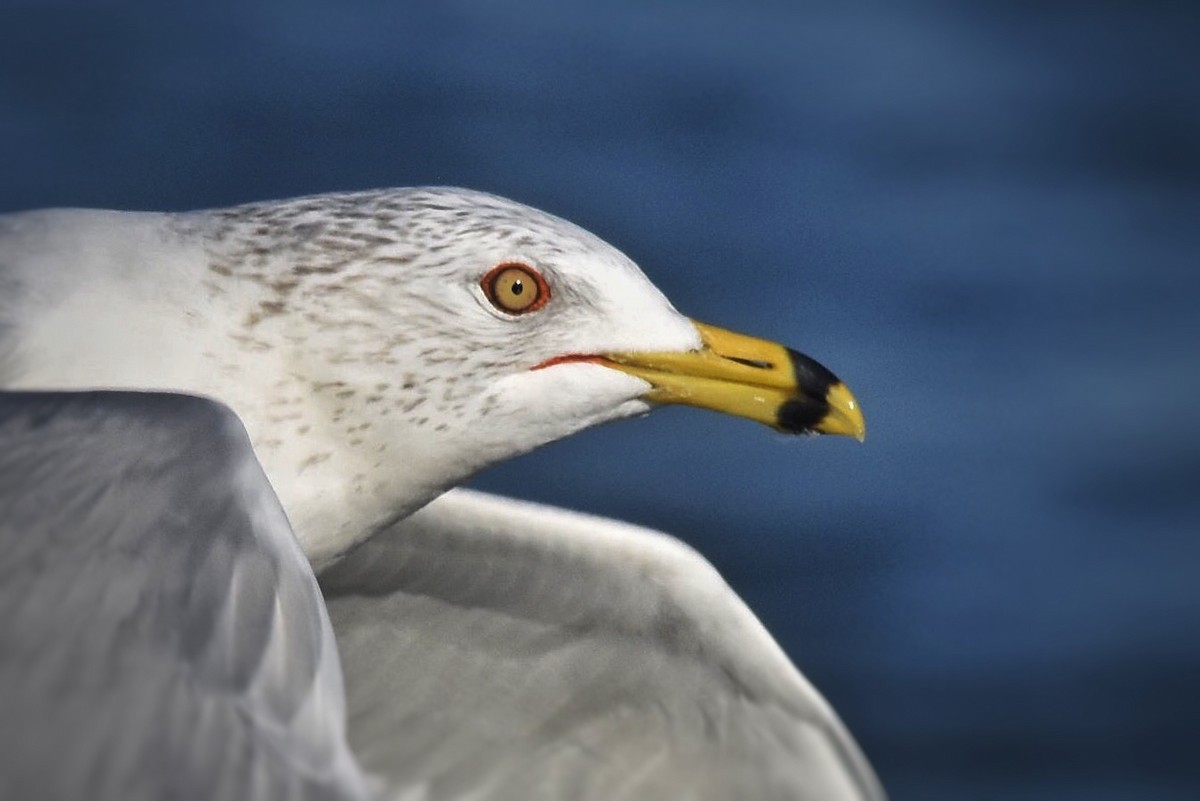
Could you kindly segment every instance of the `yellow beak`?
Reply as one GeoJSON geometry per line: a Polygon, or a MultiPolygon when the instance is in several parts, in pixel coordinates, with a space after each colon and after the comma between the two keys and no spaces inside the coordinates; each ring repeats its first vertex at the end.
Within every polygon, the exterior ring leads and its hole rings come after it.
{"type": "Polygon", "coordinates": [[[661,404],[682,404],[709,409],[761,422],[785,433],[816,433],[852,436],[861,441],[865,438],[865,422],[857,400],[833,373],[814,360],[782,345],[696,322],[703,344],[698,351],[675,353],[607,353],[602,356],[609,367],[634,375],[653,385],[645,399],[661,404]]]}

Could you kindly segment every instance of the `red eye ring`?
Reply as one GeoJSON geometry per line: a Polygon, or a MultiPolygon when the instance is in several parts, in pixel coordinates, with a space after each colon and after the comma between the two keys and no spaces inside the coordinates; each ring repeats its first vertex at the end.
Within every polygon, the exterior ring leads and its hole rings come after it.
{"type": "Polygon", "coordinates": [[[550,299],[550,287],[539,272],[523,262],[502,262],[488,271],[481,280],[481,286],[485,295],[495,308],[507,314],[515,316],[535,311],[543,307],[550,299]]]}

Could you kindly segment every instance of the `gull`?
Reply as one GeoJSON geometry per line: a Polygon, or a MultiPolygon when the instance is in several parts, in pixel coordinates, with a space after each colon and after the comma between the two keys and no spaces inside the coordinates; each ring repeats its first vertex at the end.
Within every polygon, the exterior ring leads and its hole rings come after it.
{"type": "MultiPolygon", "coordinates": [[[[233,705],[254,720],[279,721],[278,699],[325,713],[243,732],[247,769],[220,784],[228,798],[254,797],[266,776],[335,771],[338,787],[286,784],[296,797],[532,799],[739,798],[882,799],[870,766],[836,715],[707,561],[676,538],[619,522],[454,487],[484,468],[591,426],[647,413],[660,405],[685,404],[756,420],[784,432],[864,436],[862,411],[846,386],[818,362],[784,346],[695,321],[680,314],[627,256],[577,226],[512,201],[472,190],[432,187],[331,194],[179,214],[49,209],[0,217],[0,387],[25,402],[8,427],[29,457],[12,462],[10,476],[54,462],[35,432],[57,430],[32,405],[57,403],[46,390],[139,390],[207,396],[184,408],[209,421],[219,454],[204,461],[170,456],[170,438],[152,446],[162,475],[132,469],[97,480],[80,454],[60,457],[75,472],[62,489],[94,500],[130,482],[159,499],[163,487],[216,487],[242,504],[263,494],[251,464],[259,464],[291,527],[197,526],[195,535],[243,543],[214,570],[175,575],[193,598],[211,598],[235,585],[274,600],[269,623],[243,624],[236,605],[221,607],[229,641],[201,654],[171,653],[176,668],[214,710],[233,705]],[[263,680],[231,686],[201,681],[215,662],[263,680]],[[292,533],[324,597],[283,589],[312,577],[287,554],[292,533]],[[319,682],[286,681],[291,663],[326,665],[319,682]],[[294,620],[309,621],[307,638],[280,634],[294,620]],[[252,557],[289,568],[254,574],[252,557]],[[245,441],[222,433],[245,424],[245,441]]],[[[36,541],[38,528],[80,526],[75,562],[105,564],[115,538],[93,536],[86,502],[74,524],[48,523],[25,511],[25,541],[36,541]]],[[[61,427],[136,419],[128,395],[98,395],[62,414],[61,427]]],[[[185,569],[157,545],[119,549],[136,570],[185,569]]],[[[148,647],[129,626],[115,626],[105,648],[119,654],[148,647]]],[[[142,730],[112,735],[139,742],[171,716],[147,714],[121,724],[142,730]]],[[[141,460],[136,424],[103,449],[141,460]]],[[[120,526],[142,526],[129,543],[150,542],[158,525],[136,508],[120,526]]],[[[228,735],[211,720],[176,762],[228,735]]],[[[168,405],[167,421],[148,412],[149,425],[195,427],[178,407],[168,405]]],[[[99,570],[89,590],[100,598],[119,578],[99,570]]],[[[217,614],[199,602],[178,615],[217,614]]],[[[51,553],[27,555],[31,565],[54,559],[51,553]]]]}

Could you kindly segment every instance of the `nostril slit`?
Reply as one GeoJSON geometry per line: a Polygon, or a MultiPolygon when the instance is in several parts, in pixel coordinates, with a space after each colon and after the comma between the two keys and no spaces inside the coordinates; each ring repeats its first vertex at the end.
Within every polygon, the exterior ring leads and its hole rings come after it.
{"type": "Polygon", "coordinates": [[[727,356],[726,358],[731,361],[754,368],[761,369],[772,369],[775,365],[771,362],[767,361],[727,356]]]}

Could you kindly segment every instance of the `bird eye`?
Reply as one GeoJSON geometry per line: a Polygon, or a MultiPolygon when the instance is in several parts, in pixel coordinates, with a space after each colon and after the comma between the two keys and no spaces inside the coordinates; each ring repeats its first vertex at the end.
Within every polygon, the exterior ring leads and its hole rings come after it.
{"type": "Polygon", "coordinates": [[[549,299],[549,288],[542,276],[534,269],[522,263],[513,262],[501,264],[491,269],[484,277],[481,283],[483,289],[490,302],[498,309],[506,313],[516,315],[534,311],[542,307],[549,299]]]}

